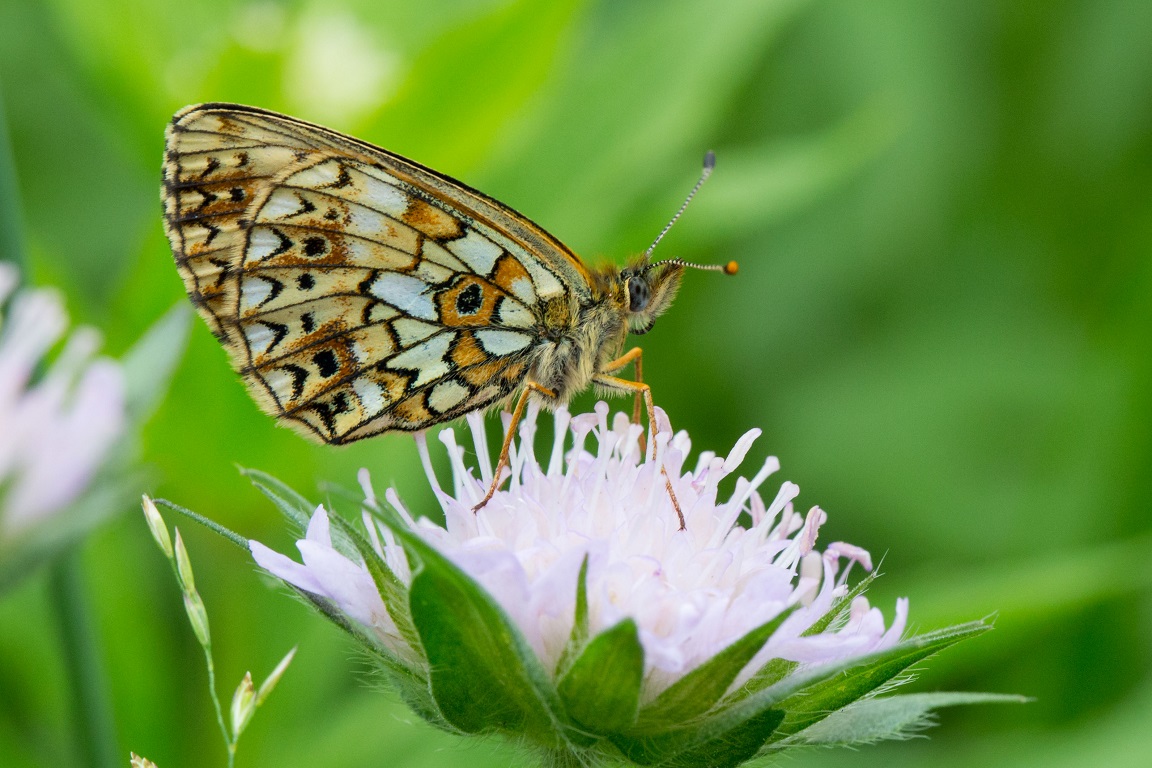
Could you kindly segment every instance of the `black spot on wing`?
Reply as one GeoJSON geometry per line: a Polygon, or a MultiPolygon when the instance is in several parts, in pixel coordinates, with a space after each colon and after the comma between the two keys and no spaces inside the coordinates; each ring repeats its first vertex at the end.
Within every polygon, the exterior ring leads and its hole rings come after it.
{"type": "Polygon", "coordinates": [[[292,400],[296,400],[302,395],[308,376],[307,370],[300,366],[293,364],[289,364],[281,367],[292,376],[292,400]]]}
{"type": "Polygon", "coordinates": [[[266,258],[273,258],[286,252],[293,247],[294,243],[290,238],[281,231],[275,228],[270,229],[279,238],[279,244],[276,249],[269,254],[266,258]]]}
{"type": "Polygon", "coordinates": [[[334,352],[330,349],[326,349],[316,353],[313,357],[313,361],[322,377],[328,378],[336,374],[339,370],[339,362],[334,352]]]}
{"type": "Polygon", "coordinates": [[[288,333],[289,329],[287,325],[279,323],[267,322],[263,323],[268,326],[272,331],[273,335],[273,339],[266,349],[264,354],[266,354],[276,347],[285,337],[288,333]]]}
{"type": "Polygon", "coordinates": [[[327,249],[327,242],[326,238],[319,236],[311,236],[304,239],[303,243],[305,255],[312,257],[316,257],[324,254],[327,249]]]}
{"type": "Polygon", "coordinates": [[[481,287],[478,283],[471,283],[457,295],[455,308],[458,314],[463,315],[473,315],[483,306],[483,293],[481,287]]]}

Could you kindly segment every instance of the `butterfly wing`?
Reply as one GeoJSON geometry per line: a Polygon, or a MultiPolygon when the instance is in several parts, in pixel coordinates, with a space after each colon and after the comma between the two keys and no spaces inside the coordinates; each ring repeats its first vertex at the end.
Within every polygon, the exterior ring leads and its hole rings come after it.
{"type": "Polygon", "coordinates": [[[545,311],[569,310],[588,300],[588,273],[577,257],[533,222],[465,185],[370,144],[277,113],[231,104],[203,104],[180,111],[167,129],[163,194],[166,230],[188,293],[263,409],[312,438],[341,444],[389,430],[418,430],[504,399],[521,384],[542,343],[540,328],[545,311]]]}

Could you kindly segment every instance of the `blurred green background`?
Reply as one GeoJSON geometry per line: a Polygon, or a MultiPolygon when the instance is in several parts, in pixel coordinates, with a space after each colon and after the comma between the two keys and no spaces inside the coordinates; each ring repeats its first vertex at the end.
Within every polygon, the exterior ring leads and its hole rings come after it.
{"type": "MultiPolygon", "coordinates": [[[[1036,697],[1032,705],[946,710],[930,739],[791,758],[790,766],[1146,766],[1152,751],[1152,431],[1152,11],[1141,1],[1014,3],[979,0],[557,2],[315,2],[7,0],[0,5],[0,84],[18,179],[31,280],[63,287],[75,318],[101,326],[116,354],[184,295],[160,226],[159,172],[164,124],[175,110],[194,101],[235,100],[291,113],[362,137],[462,179],[530,216],[588,259],[622,259],[648,245],[694,180],[703,150],[717,150],[718,172],[661,247],[664,256],[742,264],[737,278],[691,272],[673,309],[644,340],[646,377],[676,427],[689,429],[697,447],[725,451],[750,426],[765,429],[751,460],[776,453],[802,499],[830,511],[823,539],[852,541],[885,558],[873,599],[890,616],[895,596],[910,596],[914,626],[925,630],[998,612],[996,631],[930,662],[915,689],[1010,691],[1036,697]]],[[[182,524],[212,623],[225,696],[248,668],[261,679],[294,643],[298,659],[241,740],[239,766],[497,766],[511,760],[501,743],[465,743],[430,730],[383,692],[339,633],[255,574],[252,563],[217,537],[182,524]]],[[[235,471],[235,464],[267,469],[315,498],[320,482],[352,485],[359,466],[430,512],[411,438],[391,435],[341,450],[312,446],[258,413],[199,320],[171,393],[144,437],[152,491],[286,551],[291,543],[277,514],[235,471]]],[[[168,766],[224,764],[201,661],[173,580],[136,510],[128,510],[84,546],[83,561],[112,693],[119,744],[168,766]]],[[[71,713],[47,580],[40,574],[0,601],[0,764],[7,767],[77,765],[68,735],[71,713]]]]}

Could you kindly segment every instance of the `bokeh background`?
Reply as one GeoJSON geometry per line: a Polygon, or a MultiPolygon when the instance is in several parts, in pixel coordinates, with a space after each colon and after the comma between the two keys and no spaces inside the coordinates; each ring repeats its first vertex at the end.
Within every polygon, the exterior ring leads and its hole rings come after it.
{"type": "MultiPolygon", "coordinates": [[[[910,596],[914,626],[925,630],[998,612],[997,630],[928,663],[915,689],[1014,692],[1036,697],[1034,704],[946,710],[930,739],[790,758],[790,766],[1148,766],[1152,749],[1152,431],[1152,10],[1140,0],[1009,3],[986,0],[553,2],[344,0],[340,3],[213,0],[5,0],[0,6],[0,91],[18,183],[21,241],[32,281],[62,286],[75,318],[101,326],[116,353],[184,295],[161,230],[158,191],[163,128],[173,111],[194,101],[233,100],[283,111],[355,134],[469,182],[535,219],[589,260],[620,260],[648,245],[694,180],[703,150],[717,150],[718,172],[661,247],[664,256],[742,264],[737,278],[691,272],[673,309],[644,340],[646,377],[677,427],[689,429],[696,445],[724,451],[750,426],[765,430],[751,460],[777,453],[802,499],[830,511],[824,537],[854,542],[885,558],[873,599],[890,615],[895,596],[910,596]]],[[[501,743],[466,744],[425,727],[382,690],[343,636],[257,575],[244,555],[210,534],[182,523],[211,619],[224,696],[248,668],[261,679],[293,644],[301,647],[294,665],[240,742],[240,766],[498,766],[511,762],[501,743]]],[[[236,473],[235,464],[268,470],[316,498],[322,482],[352,485],[361,465],[430,512],[411,439],[392,435],[340,450],[310,445],[257,412],[199,320],[170,394],[145,434],[148,489],[285,550],[291,543],[276,512],[236,473]]],[[[130,510],[88,540],[81,554],[121,745],[168,765],[223,765],[224,754],[205,690],[205,673],[173,579],[136,510],[130,510]]],[[[0,601],[0,765],[78,766],[49,581],[40,574],[0,601]]]]}

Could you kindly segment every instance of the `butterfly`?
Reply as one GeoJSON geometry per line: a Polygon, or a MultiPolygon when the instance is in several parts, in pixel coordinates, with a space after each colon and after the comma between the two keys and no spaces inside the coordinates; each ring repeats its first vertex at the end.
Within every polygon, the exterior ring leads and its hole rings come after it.
{"type": "MultiPolygon", "coordinates": [[[[167,127],[162,190],[165,230],[188,295],[264,411],[313,440],[340,445],[388,431],[417,431],[519,396],[501,454],[504,464],[514,427],[530,394],[553,408],[591,385],[644,398],[652,425],[651,389],[640,381],[640,348],[621,354],[628,333],[645,334],[671,303],[686,266],[735,273],[736,264],[703,267],[676,259],[652,262],[650,249],[623,268],[607,265],[590,268],[564,245],[526,217],[458,181],[369,143],[286,115],[238,104],[206,103],[179,110],[167,127]],[[631,362],[637,374],[635,381],[614,375],[631,362]]],[[[715,161],[710,152],[695,194],[715,161]]]]}

